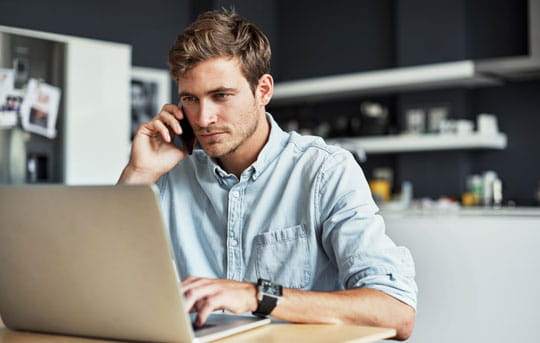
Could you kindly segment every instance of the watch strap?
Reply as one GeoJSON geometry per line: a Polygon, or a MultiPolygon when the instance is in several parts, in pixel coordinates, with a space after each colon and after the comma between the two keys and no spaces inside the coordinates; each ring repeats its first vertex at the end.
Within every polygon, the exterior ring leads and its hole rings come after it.
{"type": "Polygon", "coordinates": [[[255,315],[265,317],[271,313],[272,311],[276,306],[278,302],[278,298],[265,295],[264,294],[261,301],[259,301],[258,306],[255,312],[252,313],[255,315]]]}

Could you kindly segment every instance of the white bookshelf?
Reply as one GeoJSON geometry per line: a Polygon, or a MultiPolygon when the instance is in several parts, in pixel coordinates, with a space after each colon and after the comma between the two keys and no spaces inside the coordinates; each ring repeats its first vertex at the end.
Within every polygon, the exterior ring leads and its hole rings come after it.
{"type": "Polygon", "coordinates": [[[507,138],[505,134],[501,133],[490,135],[486,135],[475,133],[465,135],[459,134],[447,134],[399,135],[382,136],[364,137],[350,137],[346,138],[326,139],[327,143],[339,145],[349,150],[362,151],[369,154],[395,153],[424,151],[447,150],[486,149],[504,149],[507,144],[507,138]]]}

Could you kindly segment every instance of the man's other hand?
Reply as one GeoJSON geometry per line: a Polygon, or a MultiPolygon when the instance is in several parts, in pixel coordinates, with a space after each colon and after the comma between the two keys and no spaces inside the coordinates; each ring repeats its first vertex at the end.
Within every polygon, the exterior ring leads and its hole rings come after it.
{"type": "Polygon", "coordinates": [[[211,313],[217,310],[224,309],[236,314],[255,311],[257,307],[256,285],[248,282],[242,282],[224,279],[213,279],[190,276],[182,282],[182,286],[184,294],[186,307],[189,312],[196,312],[198,313],[195,325],[200,326],[204,324],[211,313]]]}

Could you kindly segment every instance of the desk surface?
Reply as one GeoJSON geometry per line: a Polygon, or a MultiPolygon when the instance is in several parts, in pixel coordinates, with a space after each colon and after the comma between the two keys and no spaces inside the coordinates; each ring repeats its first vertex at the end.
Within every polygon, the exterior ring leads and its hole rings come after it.
{"type": "MultiPolygon", "coordinates": [[[[364,343],[377,341],[395,336],[395,330],[393,329],[344,325],[322,325],[300,324],[272,324],[248,331],[216,341],[220,343],[256,343],[289,342],[301,343],[305,342],[316,343],[340,342],[347,343],[364,343]]],[[[0,320],[0,343],[119,343],[119,341],[114,341],[45,334],[14,331],[5,328],[0,320]]]]}

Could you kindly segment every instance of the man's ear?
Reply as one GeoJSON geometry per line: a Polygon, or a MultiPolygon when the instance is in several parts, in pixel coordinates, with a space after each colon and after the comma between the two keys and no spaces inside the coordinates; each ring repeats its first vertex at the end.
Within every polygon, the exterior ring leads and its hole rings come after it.
{"type": "Polygon", "coordinates": [[[273,89],[274,83],[272,76],[269,74],[263,74],[259,79],[257,87],[256,92],[257,97],[260,99],[262,105],[266,106],[270,101],[272,97],[273,93],[273,89]]]}

